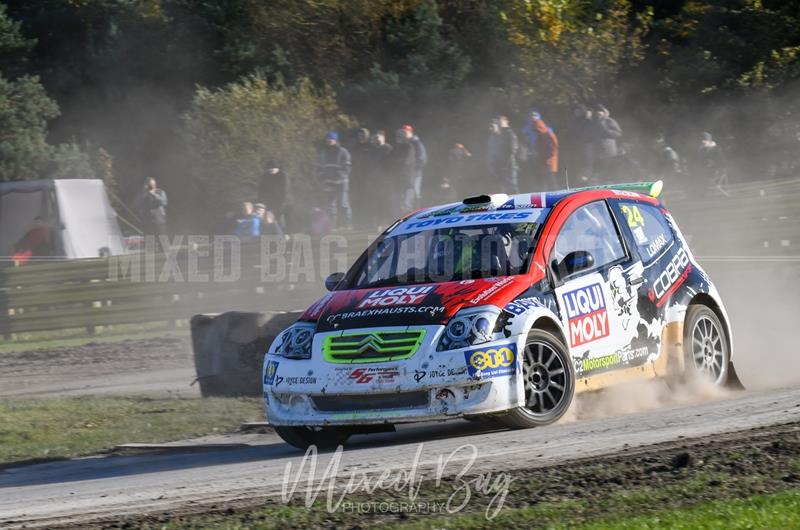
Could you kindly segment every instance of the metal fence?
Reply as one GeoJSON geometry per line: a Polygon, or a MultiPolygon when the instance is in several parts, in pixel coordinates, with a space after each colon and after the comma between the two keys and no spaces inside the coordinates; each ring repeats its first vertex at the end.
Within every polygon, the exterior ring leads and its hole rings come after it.
{"type": "MultiPolygon", "coordinates": [[[[234,309],[246,311],[294,310],[305,307],[324,291],[322,285],[325,274],[343,263],[350,264],[366,246],[375,233],[349,233],[345,242],[337,245],[338,261],[333,265],[320,242],[288,240],[287,261],[283,264],[295,272],[280,278],[268,277],[262,253],[257,249],[242,248],[239,265],[226,273],[226,257],[207,251],[185,248],[171,254],[139,254],[101,259],[36,263],[21,267],[0,269],[0,334],[8,338],[16,333],[83,328],[92,331],[96,326],[185,320],[197,313],[215,313],[234,309]],[[291,249],[296,242],[301,250],[291,249]]],[[[663,198],[702,261],[788,261],[797,266],[800,241],[800,179],[766,182],[729,187],[727,197],[689,197],[674,193],[663,198]]]]}

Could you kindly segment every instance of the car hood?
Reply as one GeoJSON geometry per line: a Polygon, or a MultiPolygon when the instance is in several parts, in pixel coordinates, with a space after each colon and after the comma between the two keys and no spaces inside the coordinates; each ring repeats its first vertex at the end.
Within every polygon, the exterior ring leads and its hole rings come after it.
{"type": "Polygon", "coordinates": [[[460,308],[484,305],[494,305],[501,308],[528,287],[529,279],[525,276],[507,276],[492,278],[416,285],[337,291],[324,295],[304,313],[300,320],[317,322],[317,332],[335,331],[358,328],[384,326],[438,325],[445,324],[460,308]]]}

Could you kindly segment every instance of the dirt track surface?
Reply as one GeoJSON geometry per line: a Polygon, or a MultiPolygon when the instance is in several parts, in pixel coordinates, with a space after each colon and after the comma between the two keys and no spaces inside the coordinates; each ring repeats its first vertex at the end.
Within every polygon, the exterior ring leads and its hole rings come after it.
{"type": "MultiPolygon", "coordinates": [[[[193,447],[140,455],[95,457],[0,470],[0,526],[32,526],[81,525],[98,520],[165,512],[201,512],[224,503],[255,505],[279,496],[287,462],[299,464],[303,455],[280,442],[274,434],[238,435],[197,441],[193,447]],[[223,441],[232,445],[226,448],[202,446],[223,441]]],[[[432,467],[441,454],[446,457],[465,444],[474,444],[480,456],[469,471],[514,470],[552,466],[566,461],[636,453],[653,444],[666,444],[666,448],[684,445],[691,439],[713,436],[714,440],[729,439],[733,444],[748,436],[748,430],[800,422],[800,389],[782,390],[739,394],[714,401],[687,404],[624,415],[561,423],[545,428],[517,431],[488,428],[478,423],[457,422],[402,428],[398,433],[355,437],[343,455],[338,473],[347,476],[353,468],[372,474],[388,469],[409,469],[420,442],[424,442],[420,460],[422,473],[432,473],[432,467]]],[[[445,473],[459,473],[466,464],[466,453],[456,453],[445,473]]],[[[319,481],[333,454],[320,454],[315,480],[319,481]]]]}
{"type": "Polygon", "coordinates": [[[199,396],[198,385],[190,386],[195,377],[190,338],[163,337],[111,343],[92,343],[80,346],[61,347],[0,354],[0,397],[23,397],[90,394],[159,395],[170,395],[184,397],[199,396]]]}

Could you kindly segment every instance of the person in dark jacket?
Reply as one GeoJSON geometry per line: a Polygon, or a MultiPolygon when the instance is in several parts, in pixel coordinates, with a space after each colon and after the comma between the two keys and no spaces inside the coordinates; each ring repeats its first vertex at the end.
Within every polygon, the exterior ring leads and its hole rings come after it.
{"type": "Polygon", "coordinates": [[[351,157],[349,152],[339,144],[338,132],[332,131],[326,135],[326,144],[319,153],[318,168],[318,177],[326,194],[330,213],[337,227],[343,227],[349,230],[352,229],[352,213],[350,205],[349,188],[349,179],[351,168],[351,157]]]}
{"type": "Polygon", "coordinates": [[[592,129],[592,142],[596,176],[602,180],[607,181],[616,177],[617,161],[619,154],[619,141],[622,136],[622,130],[617,121],[610,117],[608,109],[603,104],[598,104],[595,110],[592,129]]]}
{"type": "Polygon", "coordinates": [[[414,133],[414,129],[411,125],[405,124],[401,129],[404,133],[409,144],[413,147],[414,157],[414,174],[409,188],[406,192],[405,201],[405,207],[407,211],[411,211],[419,207],[421,199],[421,193],[423,178],[423,171],[428,162],[427,153],[426,149],[419,136],[414,133]]]}
{"type": "Polygon", "coordinates": [[[683,175],[683,166],[681,158],[675,150],[667,142],[664,136],[659,135],[653,142],[652,149],[652,166],[653,178],[656,180],[665,179],[673,182],[678,178],[683,175]]]}
{"type": "Polygon", "coordinates": [[[264,172],[259,179],[257,196],[260,203],[264,204],[267,210],[274,213],[276,219],[283,229],[285,230],[292,225],[292,208],[293,201],[290,178],[278,160],[273,159],[268,162],[264,172]]]}
{"type": "Polygon", "coordinates": [[[509,126],[509,122],[507,116],[499,116],[490,123],[489,145],[487,151],[487,170],[490,178],[499,184],[503,193],[514,194],[519,193],[517,180],[518,172],[517,156],[519,148],[517,136],[509,126]]]}
{"type": "Polygon", "coordinates": [[[392,193],[392,179],[390,175],[389,165],[393,146],[386,141],[386,132],[378,129],[372,136],[371,142],[373,150],[373,172],[366,187],[366,192],[367,226],[372,227],[381,226],[395,220],[386,213],[392,211],[395,197],[400,195],[392,193]],[[388,185],[390,192],[386,193],[388,185]]]}
{"type": "Polygon", "coordinates": [[[377,150],[371,140],[370,131],[364,127],[357,131],[356,142],[351,148],[352,164],[352,170],[350,178],[351,197],[354,203],[360,206],[355,212],[356,226],[369,226],[368,221],[373,215],[374,202],[369,200],[376,172],[377,150]]]}
{"type": "Polygon", "coordinates": [[[143,230],[145,235],[165,235],[167,232],[167,226],[166,207],[168,203],[167,195],[162,189],[158,188],[156,180],[152,177],[148,177],[145,181],[144,188],[137,198],[134,204],[134,208],[143,224],[143,230]]]}
{"type": "Polygon", "coordinates": [[[398,129],[395,136],[395,143],[387,159],[387,165],[390,187],[393,191],[392,194],[399,199],[392,206],[392,217],[396,218],[414,209],[413,198],[413,185],[416,174],[417,160],[414,144],[410,140],[405,129],[398,129]]]}
{"type": "Polygon", "coordinates": [[[587,181],[593,174],[593,156],[592,133],[593,124],[592,117],[593,113],[586,105],[578,104],[574,110],[570,131],[568,136],[572,143],[572,147],[575,151],[573,155],[573,165],[569,166],[570,172],[575,174],[579,181],[587,181]]]}
{"type": "Polygon", "coordinates": [[[711,188],[726,194],[725,188],[728,180],[727,169],[723,150],[714,139],[710,132],[702,132],[700,142],[691,159],[692,189],[705,195],[711,188]]]}

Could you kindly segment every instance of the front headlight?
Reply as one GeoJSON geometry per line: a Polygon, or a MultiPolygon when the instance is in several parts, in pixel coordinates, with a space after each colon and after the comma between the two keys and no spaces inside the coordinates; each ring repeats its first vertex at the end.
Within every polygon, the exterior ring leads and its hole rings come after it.
{"type": "Polygon", "coordinates": [[[488,342],[492,339],[496,323],[501,311],[493,305],[466,309],[458,312],[448,323],[437,346],[437,351],[451,350],[488,342]]]}
{"type": "Polygon", "coordinates": [[[290,327],[282,333],[280,343],[276,349],[275,354],[292,359],[310,359],[312,352],[312,345],[315,328],[315,324],[297,323],[290,327]]]}

